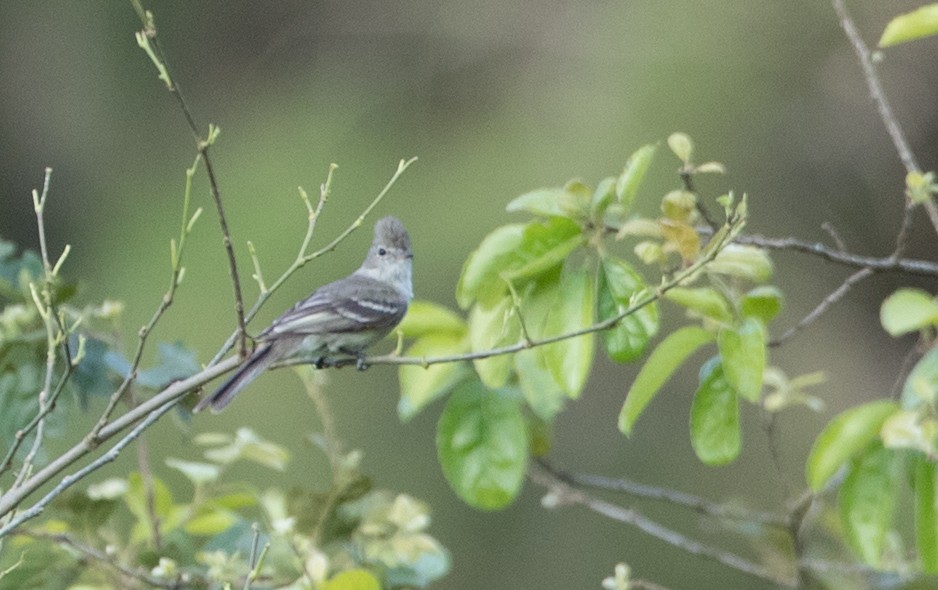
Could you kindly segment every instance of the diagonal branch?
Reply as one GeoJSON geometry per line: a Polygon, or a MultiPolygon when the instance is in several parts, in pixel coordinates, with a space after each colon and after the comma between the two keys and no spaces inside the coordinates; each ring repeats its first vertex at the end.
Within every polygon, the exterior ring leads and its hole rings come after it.
{"type": "MultiPolygon", "coordinates": [[[[838,16],[840,23],[852,45],[862,69],[871,96],[876,105],[879,115],[890,137],[902,163],[908,173],[920,173],[921,170],[902,129],[891,107],[874,66],[870,50],[860,35],[853,21],[842,0],[832,0],[833,7],[838,16]]],[[[938,232],[938,207],[932,199],[928,199],[924,204],[928,216],[936,232],[938,232]]],[[[905,206],[910,209],[913,205],[907,198],[905,206]]],[[[904,238],[900,235],[900,243],[904,238]]]]}
{"type": "Polygon", "coordinates": [[[557,478],[579,488],[590,488],[627,494],[636,497],[661,501],[691,509],[701,514],[715,518],[743,521],[783,528],[788,528],[788,518],[776,514],[746,509],[738,506],[716,503],[695,495],[675,490],[635,482],[625,478],[615,478],[591,474],[573,473],[558,470],[543,460],[538,460],[538,464],[557,478]]]}
{"type": "Polygon", "coordinates": [[[685,552],[710,559],[739,572],[785,587],[795,587],[795,582],[792,576],[782,575],[762,565],[749,560],[737,554],[702,543],[661,525],[645,516],[636,510],[623,507],[590,495],[578,488],[568,484],[542,468],[532,466],[528,473],[528,479],[548,489],[558,505],[569,504],[582,505],[590,510],[608,518],[634,527],[685,552]]]}

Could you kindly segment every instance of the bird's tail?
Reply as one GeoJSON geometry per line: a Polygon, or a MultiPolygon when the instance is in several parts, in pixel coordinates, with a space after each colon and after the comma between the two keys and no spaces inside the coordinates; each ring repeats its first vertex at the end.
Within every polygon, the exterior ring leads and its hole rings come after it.
{"type": "Polygon", "coordinates": [[[254,352],[248,360],[210,396],[202,399],[195,407],[193,411],[197,413],[209,406],[213,413],[217,413],[224,409],[241,390],[269,367],[277,359],[277,355],[271,354],[273,350],[273,344],[265,344],[254,352]]]}

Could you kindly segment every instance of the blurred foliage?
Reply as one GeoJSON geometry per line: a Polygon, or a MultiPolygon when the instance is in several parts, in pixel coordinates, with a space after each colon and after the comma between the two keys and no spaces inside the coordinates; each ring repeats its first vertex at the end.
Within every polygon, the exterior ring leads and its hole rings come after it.
{"type": "Polygon", "coordinates": [[[196,438],[195,443],[205,448],[203,461],[166,458],[166,465],[184,475],[192,489],[172,488],[151,473],[132,472],[125,477],[113,477],[61,495],[42,522],[7,541],[0,563],[4,585],[17,588],[125,588],[175,584],[185,587],[242,587],[249,576],[252,588],[315,588],[351,589],[369,579],[375,588],[423,588],[449,571],[449,554],[426,530],[430,523],[429,508],[408,495],[373,489],[370,481],[359,472],[360,451],[352,451],[341,458],[330,489],[296,489],[286,493],[277,486],[261,489],[227,479],[226,470],[235,463],[248,462],[261,469],[285,469],[288,451],[245,428],[233,435],[209,432],[196,438]],[[17,565],[20,555],[29,556],[17,565]]]}

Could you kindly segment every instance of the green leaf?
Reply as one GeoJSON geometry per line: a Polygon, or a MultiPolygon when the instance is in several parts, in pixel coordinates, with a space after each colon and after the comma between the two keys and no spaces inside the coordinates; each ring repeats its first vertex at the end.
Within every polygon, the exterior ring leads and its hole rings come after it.
{"type": "Polygon", "coordinates": [[[220,510],[213,510],[195,517],[186,522],[183,528],[188,533],[192,535],[205,536],[212,536],[217,535],[227,530],[239,520],[238,516],[231,512],[218,509],[220,510]]]}
{"type": "Polygon", "coordinates": [[[675,287],[667,291],[664,296],[669,300],[684,307],[700,316],[714,320],[720,323],[728,324],[733,322],[733,315],[730,306],[725,297],[714,289],[709,287],[693,288],[675,287]]]}
{"type": "Polygon", "coordinates": [[[464,267],[457,289],[457,301],[462,308],[467,308],[474,300],[486,308],[498,303],[508,290],[507,280],[514,283],[540,278],[549,272],[558,270],[566,257],[585,241],[580,226],[567,218],[552,218],[543,222],[537,221],[524,225],[502,226],[487,236],[478,249],[471,254],[464,267]]]}
{"type": "Polygon", "coordinates": [[[938,574],[938,468],[935,463],[922,455],[914,455],[915,465],[913,489],[914,499],[915,528],[918,556],[923,572],[927,574],[938,574]]]}
{"type": "Polygon", "coordinates": [[[880,429],[887,418],[898,410],[897,403],[887,400],[878,400],[848,409],[834,417],[825,427],[814,442],[806,463],[806,480],[812,491],[819,492],[842,466],[878,438],[880,429]]]}
{"type": "MultiPolygon", "coordinates": [[[[583,269],[563,275],[557,289],[557,299],[553,308],[548,311],[542,336],[547,338],[566,334],[587,328],[593,324],[594,311],[596,307],[593,277],[587,270],[583,269]]],[[[570,398],[578,398],[583,389],[592,367],[594,348],[594,335],[589,333],[580,336],[569,338],[544,346],[541,353],[555,380],[570,398]]]]}
{"type": "Polygon", "coordinates": [[[894,337],[935,325],[938,321],[938,303],[927,293],[920,289],[903,288],[898,290],[885,299],[881,307],[880,316],[881,322],[885,330],[894,337]]]}
{"type": "Polygon", "coordinates": [[[697,197],[694,193],[684,190],[675,190],[666,194],[661,202],[660,208],[662,213],[667,219],[677,223],[686,224],[692,223],[695,214],[697,210],[697,197]]]}
{"type": "Polygon", "coordinates": [[[902,399],[903,406],[907,408],[915,408],[924,403],[933,405],[938,397],[938,348],[932,348],[919,360],[910,372],[903,386],[902,399]]]}
{"type": "Polygon", "coordinates": [[[761,321],[753,318],[747,318],[736,328],[724,328],[719,331],[718,346],[726,379],[744,399],[754,403],[758,402],[760,398],[766,361],[765,329],[761,321]]]}
{"type": "MultiPolygon", "coordinates": [[[[518,267],[505,270],[501,275],[504,280],[512,282],[524,279],[533,278],[559,267],[569,255],[586,242],[586,238],[581,232],[563,241],[558,243],[545,252],[538,254],[525,263],[518,267]]],[[[522,255],[526,254],[525,244],[518,253],[522,255]]]]}
{"type": "Polygon", "coordinates": [[[839,491],[839,508],[843,529],[848,543],[866,564],[876,567],[880,565],[882,550],[893,521],[902,471],[902,455],[888,450],[876,444],[852,460],[851,469],[839,491]]]}
{"type": "Polygon", "coordinates": [[[668,137],[667,144],[672,151],[682,162],[687,163],[690,161],[693,151],[693,143],[689,136],[680,132],[675,132],[668,137]]]}
{"type": "Polygon", "coordinates": [[[728,244],[717,254],[714,260],[707,265],[707,272],[731,276],[757,282],[764,282],[770,279],[773,273],[773,267],[769,255],[763,250],[752,246],[736,244],[728,244]]]}
{"type": "Polygon", "coordinates": [[[485,237],[477,249],[471,253],[463,267],[456,291],[456,298],[460,308],[467,309],[476,299],[485,304],[491,304],[507,291],[507,286],[497,277],[509,264],[517,259],[516,251],[521,244],[526,225],[520,224],[512,224],[499,227],[485,237]]]}
{"type": "Polygon", "coordinates": [[[713,333],[696,326],[688,326],[677,330],[665,338],[655,349],[639,372],[629,390],[618,419],[618,429],[626,435],[630,435],[634,424],[647,406],[678,367],[701,346],[713,340],[713,333]]]}
{"type": "Polygon", "coordinates": [[[714,357],[704,364],[700,372],[700,384],[695,394],[691,408],[690,421],[691,442],[695,452],[702,462],[709,465],[724,465],[736,459],[740,452],[741,446],[739,403],[737,393],[725,378],[719,357],[714,357]]]}
{"type": "Polygon", "coordinates": [[[554,379],[549,368],[543,363],[543,356],[534,348],[520,351],[514,355],[514,367],[518,377],[518,382],[523,396],[528,405],[537,416],[546,422],[550,422],[562,408],[567,395],[554,379]]]}
{"type": "Polygon", "coordinates": [[[209,444],[213,444],[217,446],[204,452],[205,457],[220,464],[229,464],[239,460],[247,460],[283,472],[289,459],[289,452],[283,447],[260,437],[250,428],[242,427],[237,430],[234,437],[227,435],[213,439],[208,438],[204,440],[210,440],[209,444]]]}
{"type": "MultiPolygon", "coordinates": [[[[465,362],[437,363],[425,367],[417,365],[402,365],[399,369],[399,379],[401,395],[397,408],[399,419],[405,423],[412,418],[427,405],[448,392],[470,372],[465,362]]],[[[465,353],[468,348],[465,337],[452,334],[430,334],[418,339],[404,354],[409,357],[440,356],[465,353]]]]}
{"type": "Polygon", "coordinates": [[[471,506],[486,510],[502,509],[512,502],[520,490],[524,478],[528,444],[523,417],[517,400],[507,390],[491,391],[475,380],[461,384],[449,399],[438,423],[436,442],[439,459],[446,479],[459,497],[471,506]]]}
{"type": "Polygon", "coordinates": [[[635,151],[627,160],[624,170],[616,181],[616,195],[620,204],[621,203],[627,211],[633,202],[640,186],[653,159],[657,146],[649,143],[635,151]]]}
{"type": "Polygon", "coordinates": [[[187,461],[168,457],[165,461],[167,466],[179,470],[196,486],[217,481],[221,473],[221,469],[218,465],[210,463],[187,461]]]}
{"type": "Polygon", "coordinates": [[[350,569],[337,574],[321,585],[322,590],[381,590],[381,583],[372,573],[364,569],[350,569]]]}
{"type": "Polygon", "coordinates": [[[594,220],[601,220],[606,211],[616,197],[616,191],[617,179],[614,177],[605,177],[597,186],[591,199],[591,215],[594,220]]]}
{"type": "Polygon", "coordinates": [[[574,219],[582,218],[588,207],[591,191],[580,189],[585,185],[574,186],[569,184],[563,188],[544,188],[526,193],[512,200],[505,208],[509,212],[526,211],[536,215],[548,217],[562,217],[574,219]]]}
{"type": "MultiPolygon", "coordinates": [[[[643,354],[650,340],[658,331],[658,311],[656,302],[652,302],[623,318],[613,327],[600,333],[607,355],[616,362],[628,362],[634,360],[643,354]]],[[[646,287],[641,277],[626,261],[609,256],[603,257],[598,290],[598,320],[603,321],[620,315],[630,308],[633,296],[642,291],[646,287]]]]}
{"type": "Polygon", "coordinates": [[[938,34],[938,3],[933,3],[895,17],[887,24],[877,46],[883,48],[911,41],[938,34]]]}
{"type": "Polygon", "coordinates": [[[532,222],[525,227],[522,241],[516,251],[516,259],[511,266],[499,274],[502,279],[515,283],[524,279],[532,279],[559,268],[568,255],[585,242],[585,237],[576,223],[564,218],[555,218],[542,222],[532,222]]]}
{"type": "MultiPolygon", "coordinates": [[[[514,310],[512,297],[510,295],[503,298],[501,302],[488,309],[483,308],[477,305],[472,308],[469,319],[469,335],[472,352],[485,351],[518,342],[521,334],[521,326],[517,315],[514,310]]],[[[473,364],[483,383],[488,387],[494,389],[505,385],[511,372],[512,356],[508,354],[473,360],[473,364]]]]}
{"type": "Polygon", "coordinates": [[[446,334],[461,335],[466,333],[466,323],[460,316],[443,306],[425,300],[415,300],[409,304],[407,313],[397,328],[406,338],[417,338],[429,334],[446,334]]]}
{"type": "Polygon", "coordinates": [[[782,309],[784,297],[782,292],[776,287],[772,286],[760,286],[751,290],[743,296],[740,306],[740,312],[743,317],[748,317],[755,318],[761,321],[764,325],[768,325],[777,315],[782,309]]]}

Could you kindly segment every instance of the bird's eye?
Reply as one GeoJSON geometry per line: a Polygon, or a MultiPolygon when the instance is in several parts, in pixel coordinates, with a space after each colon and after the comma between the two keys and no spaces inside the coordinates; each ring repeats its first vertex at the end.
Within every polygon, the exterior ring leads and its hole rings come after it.
{"type": "Polygon", "coordinates": [[[385,248],[380,248],[378,249],[378,253],[381,257],[382,256],[386,255],[387,252],[385,248]]]}

